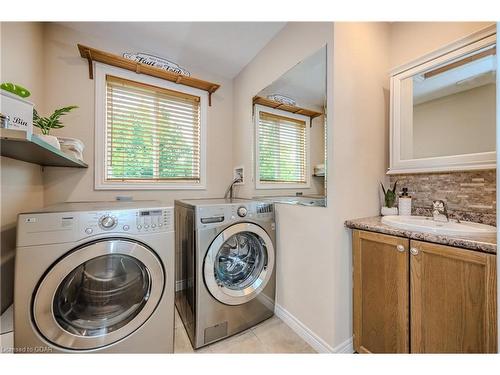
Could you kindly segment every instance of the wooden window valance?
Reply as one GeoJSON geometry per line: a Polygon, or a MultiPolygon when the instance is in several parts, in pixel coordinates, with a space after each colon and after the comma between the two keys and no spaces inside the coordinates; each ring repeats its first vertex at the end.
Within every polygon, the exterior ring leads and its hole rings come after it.
{"type": "Polygon", "coordinates": [[[139,74],[143,74],[166,80],[180,84],[203,90],[208,92],[209,105],[211,105],[211,96],[216,90],[220,88],[219,84],[214,83],[168,71],[152,66],[134,61],[117,55],[79,44],[77,44],[81,57],[88,60],[89,68],[89,78],[93,80],[93,61],[102,63],[128,70],[133,71],[139,74]]]}

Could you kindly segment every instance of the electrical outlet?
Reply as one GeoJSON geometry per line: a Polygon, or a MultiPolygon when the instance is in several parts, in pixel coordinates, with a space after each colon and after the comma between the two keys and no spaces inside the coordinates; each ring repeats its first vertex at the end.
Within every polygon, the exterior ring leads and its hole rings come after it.
{"type": "Polygon", "coordinates": [[[235,183],[235,185],[240,185],[244,184],[244,169],[241,165],[240,167],[235,167],[233,171],[233,180],[239,178],[242,180],[239,182],[235,183]]]}

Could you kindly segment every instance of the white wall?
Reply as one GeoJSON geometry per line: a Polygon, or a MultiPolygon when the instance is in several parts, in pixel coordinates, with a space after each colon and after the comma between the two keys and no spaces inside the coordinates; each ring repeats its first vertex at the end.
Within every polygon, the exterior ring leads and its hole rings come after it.
{"type": "MultiPolygon", "coordinates": [[[[94,81],[89,79],[87,61],[80,57],[76,44],[80,43],[117,54],[128,51],[142,51],[140,46],[128,45],[124,46],[111,39],[105,40],[82,34],[69,28],[56,24],[47,24],[45,28],[45,76],[47,84],[46,93],[46,108],[51,111],[56,108],[67,105],[76,104],[81,107],[63,119],[66,127],[54,133],[56,135],[80,138],[85,144],[84,158],[89,165],[88,169],[47,168],[44,174],[45,196],[45,204],[51,204],[57,202],[70,201],[113,200],[118,195],[130,195],[139,200],[149,199],[160,200],[171,205],[175,199],[194,197],[222,197],[225,189],[232,179],[232,149],[231,145],[232,129],[232,113],[233,91],[231,80],[194,70],[187,66],[193,76],[221,84],[221,88],[212,96],[212,106],[208,109],[207,150],[207,189],[192,191],[171,190],[153,191],[94,191],[94,81]]],[[[161,51],[153,51],[158,55],[162,55],[161,51]]]]}
{"type": "Polygon", "coordinates": [[[496,84],[489,84],[418,104],[413,107],[413,158],[419,158],[454,155],[493,151],[495,150],[496,84]]]}
{"type": "Polygon", "coordinates": [[[407,63],[419,57],[442,47],[447,44],[452,42],[492,24],[492,22],[393,22],[391,24],[389,60],[391,69],[403,64],[407,63]]]}
{"type": "MultiPolygon", "coordinates": [[[[387,92],[388,49],[389,31],[388,24],[378,23],[289,23],[254,59],[235,79],[234,163],[245,165],[247,171],[253,169],[251,111],[251,99],[254,94],[277,78],[302,59],[328,43],[328,103],[329,113],[327,130],[328,154],[328,208],[277,205],[278,228],[277,273],[277,303],[300,321],[332,350],[352,337],[351,254],[350,231],[343,227],[346,219],[377,214],[379,209],[378,182],[383,179],[387,163],[387,92]]],[[[238,191],[241,196],[253,196],[253,183],[248,183],[238,191]]]]}
{"type": "MultiPolygon", "coordinates": [[[[36,165],[19,161],[1,156],[1,171],[0,175],[1,185],[1,216],[0,220],[1,232],[1,310],[3,311],[12,301],[13,274],[15,247],[15,227],[18,213],[39,208],[43,205],[43,191],[41,167],[36,165]]],[[[41,23],[8,23],[4,22],[0,24],[1,44],[1,65],[0,81],[20,84],[30,90],[32,94],[29,98],[38,108],[42,107],[43,89],[42,71],[43,67],[43,28],[41,23]]]]}

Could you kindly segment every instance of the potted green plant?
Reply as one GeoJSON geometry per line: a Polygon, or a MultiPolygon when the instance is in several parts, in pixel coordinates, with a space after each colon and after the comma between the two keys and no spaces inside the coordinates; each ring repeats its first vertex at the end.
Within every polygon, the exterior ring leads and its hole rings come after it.
{"type": "Polygon", "coordinates": [[[394,184],[392,189],[386,189],[382,183],[380,183],[381,185],[384,196],[384,201],[385,205],[381,209],[381,213],[383,216],[392,215],[397,215],[398,213],[398,209],[395,205],[397,196],[396,193],[397,179],[394,183],[394,184]]]}
{"type": "Polygon", "coordinates": [[[74,109],[79,108],[76,106],[70,106],[61,108],[55,110],[53,114],[48,117],[41,117],[35,109],[33,109],[33,125],[39,128],[42,134],[37,136],[49,144],[55,147],[55,148],[60,149],[60,145],[57,137],[50,135],[50,131],[53,129],[59,129],[64,127],[60,119],[64,115],[70,112],[74,109]]]}

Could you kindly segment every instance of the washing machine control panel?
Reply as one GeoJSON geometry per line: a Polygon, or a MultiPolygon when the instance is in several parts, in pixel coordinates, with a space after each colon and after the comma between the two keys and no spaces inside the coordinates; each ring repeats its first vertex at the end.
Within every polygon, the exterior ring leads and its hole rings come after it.
{"type": "Polygon", "coordinates": [[[251,202],[247,203],[224,204],[209,206],[201,206],[197,208],[198,221],[197,225],[202,228],[214,227],[233,222],[241,221],[243,218],[251,220],[266,219],[274,219],[274,209],[272,203],[260,202],[251,202]]]}
{"type": "Polygon", "coordinates": [[[169,227],[173,225],[173,217],[169,214],[167,210],[144,210],[138,212],[136,218],[136,229],[143,232],[148,231],[160,231],[165,227],[169,227]]]}
{"type": "Polygon", "coordinates": [[[174,230],[173,208],[156,208],[154,209],[145,209],[106,211],[86,212],[81,214],[80,219],[80,226],[82,234],[88,235],[92,235],[109,232],[117,233],[143,234],[170,231],[174,230]]]}

